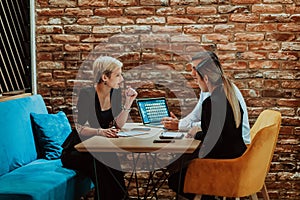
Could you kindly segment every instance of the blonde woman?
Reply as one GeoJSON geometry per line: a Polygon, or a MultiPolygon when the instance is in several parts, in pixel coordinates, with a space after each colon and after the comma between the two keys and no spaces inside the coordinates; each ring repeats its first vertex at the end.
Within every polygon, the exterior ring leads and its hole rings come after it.
{"type": "MultiPolygon", "coordinates": [[[[216,159],[221,158],[225,159],[234,158],[241,156],[247,148],[243,140],[242,131],[243,111],[241,107],[235,91],[234,86],[228,78],[224,74],[217,56],[210,56],[201,61],[197,66],[193,68],[192,72],[196,77],[196,79],[200,88],[207,88],[207,89],[211,95],[202,102],[201,127],[202,130],[189,136],[202,141],[199,153],[195,153],[194,157],[207,158],[214,158],[216,159]]],[[[178,172],[170,176],[168,182],[170,187],[175,191],[179,191],[179,193],[189,199],[194,199],[194,194],[184,194],[183,191],[184,178],[181,179],[178,172]]],[[[203,195],[201,200],[212,200],[216,198],[211,196],[203,195]]],[[[183,177],[186,173],[186,169],[182,169],[183,177]]]]}
{"type": "MultiPolygon", "coordinates": [[[[93,64],[94,86],[81,89],[78,100],[77,106],[78,112],[76,128],[81,139],[84,140],[93,136],[99,136],[112,138],[116,138],[119,130],[124,125],[127,120],[130,108],[138,93],[130,87],[125,90],[125,100],[122,106],[122,96],[120,86],[124,80],[122,74],[122,63],[118,60],[112,57],[106,56],[101,56],[95,60],[93,64]]],[[[96,175],[95,172],[93,163],[94,161],[93,156],[89,153],[78,152],[73,148],[74,144],[69,147],[65,148],[62,155],[62,162],[65,167],[77,170],[91,178],[94,183],[98,182],[98,188],[96,188],[96,195],[95,199],[108,200],[120,200],[126,198],[125,190],[125,186],[123,174],[120,169],[120,164],[118,159],[116,153],[101,153],[101,160],[96,160],[96,175]]]]}

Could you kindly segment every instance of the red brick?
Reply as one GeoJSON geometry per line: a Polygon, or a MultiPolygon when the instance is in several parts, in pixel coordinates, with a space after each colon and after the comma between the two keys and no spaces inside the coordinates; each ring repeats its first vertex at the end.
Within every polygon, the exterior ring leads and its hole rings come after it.
{"type": "Polygon", "coordinates": [[[53,7],[57,6],[55,7],[75,7],[76,5],[76,0],[50,0],[49,2],[49,6],[53,7]]]}
{"type": "Polygon", "coordinates": [[[38,0],[36,1],[37,3],[37,7],[45,7],[49,6],[48,1],[42,0],[38,0]]]}
{"type": "Polygon", "coordinates": [[[200,17],[198,21],[197,22],[201,24],[208,24],[223,23],[227,23],[228,21],[228,17],[226,16],[215,15],[211,16],[206,16],[200,17]]]}
{"type": "Polygon", "coordinates": [[[287,51],[300,51],[300,42],[283,42],[282,45],[282,50],[287,51]]]}
{"type": "Polygon", "coordinates": [[[249,50],[270,50],[270,51],[274,50],[278,50],[280,49],[280,45],[279,43],[269,42],[257,42],[255,43],[249,43],[249,50]]]}
{"type": "MultiPolygon", "coordinates": [[[[293,3],[293,0],[264,0],[265,3],[276,3],[289,4],[293,3]]],[[[297,1],[299,0],[295,0],[297,1]]]]}
{"type": "Polygon", "coordinates": [[[181,5],[196,5],[198,4],[198,0],[168,0],[170,1],[170,5],[172,6],[181,5]]]}
{"type": "Polygon", "coordinates": [[[300,13],[300,6],[296,6],[295,4],[290,4],[292,5],[287,5],[285,6],[286,12],[286,13],[295,14],[300,13]]]}
{"type": "Polygon", "coordinates": [[[299,107],[300,103],[300,99],[281,99],[277,100],[277,102],[278,106],[293,107],[299,107]]]}
{"type": "Polygon", "coordinates": [[[187,14],[196,15],[201,15],[216,14],[217,12],[216,7],[210,6],[198,6],[196,7],[187,7],[187,14]]]}
{"type": "Polygon", "coordinates": [[[108,25],[109,24],[114,24],[112,25],[121,24],[133,24],[135,23],[135,19],[131,17],[116,17],[114,18],[107,18],[108,25]]]}
{"type": "Polygon", "coordinates": [[[296,53],[292,52],[282,52],[277,53],[269,53],[268,58],[272,60],[297,60],[298,58],[298,54],[295,52],[296,53]]]}
{"type": "Polygon", "coordinates": [[[50,81],[46,82],[48,81],[44,82],[39,82],[39,84],[37,84],[41,87],[54,88],[65,88],[66,85],[64,81],[60,81],[56,80],[54,81],[50,81]]]}
{"type": "Polygon", "coordinates": [[[264,23],[284,23],[291,22],[290,15],[288,14],[262,14],[260,15],[261,20],[260,21],[264,23]]]}
{"type": "Polygon", "coordinates": [[[255,79],[253,80],[249,80],[248,83],[248,87],[251,88],[263,88],[263,80],[261,80],[257,79],[259,80],[255,79]]]}
{"type": "Polygon", "coordinates": [[[222,6],[218,6],[218,12],[222,14],[235,13],[239,13],[250,12],[250,8],[249,6],[233,5],[235,6],[231,5],[220,5],[222,6]]]}
{"type": "Polygon", "coordinates": [[[246,104],[248,105],[246,106],[255,107],[274,107],[276,104],[276,100],[272,98],[251,98],[253,99],[248,99],[246,104]]]}
{"type": "Polygon", "coordinates": [[[72,51],[81,51],[79,52],[86,51],[91,51],[93,49],[93,45],[91,44],[66,44],[64,48],[67,52],[72,51]]]}
{"type": "Polygon", "coordinates": [[[278,62],[268,61],[250,61],[249,64],[249,68],[252,69],[277,69],[279,68],[279,64],[278,62]]]}
{"type": "Polygon", "coordinates": [[[74,73],[70,70],[54,70],[53,73],[53,78],[56,79],[75,79],[77,74],[74,73]]]}
{"type": "Polygon", "coordinates": [[[245,52],[240,54],[242,59],[257,60],[261,60],[266,59],[267,55],[267,53],[263,52],[245,52]]]}
{"type": "Polygon", "coordinates": [[[278,30],[284,32],[298,32],[300,31],[300,27],[299,24],[289,23],[291,24],[279,24],[278,26],[278,30]]]}
{"type": "Polygon", "coordinates": [[[104,35],[100,35],[95,34],[91,35],[80,35],[80,41],[83,42],[93,43],[96,42],[108,42],[108,37],[104,35]]]}
{"type": "Polygon", "coordinates": [[[107,5],[107,0],[78,0],[78,6],[83,6],[81,7],[86,6],[99,7],[103,7],[107,5]]]}
{"type": "Polygon", "coordinates": [[[87,9],[73,8],[66,8],[65,11],[65,15],[69,15],[76,16],[86,15],[88,16],[93,15],[93,11],[91,9],[87,9]]]}
{"type": "Polygon", "coordinates": [[[226,43],[230,41],[232,41],[233,37],[233,35],[229,34],[203,34],[202,37],[202,42],[207,42],[222,43],[226,43]]]}
{"type": "Polygon", "coordinates": [[[39,73],[38,71],[38,77],[37,77],[39,81],[47,81],[52,80],[53,76],[52,78],[52,72],[44,72],[40,71],[39,73]]]}
{"type": "Polygon", "coordinates": [[[280,84],[278,80],[264,80],[264,88],[272,89],[276,89],[280,88],[280,84]]]}
{"type": "Polygon", "coordinates": [[[40,26],[36,28],[38,34],[59,34],[63,32],[63,30],[61,26],[40,26]]]}
{"type": "Polygon", "coordinates": [[[95,9],[94,13],[95,15],[104,16],[121,16],[123,14],[123,10],[120,8],[98,8],[100,9],[95,9]]]}
{"type": "Polygon", "coordinates": [[[258,22],[259,20],[259,15],[250,13],[251,14],[231,14],[229,18],[229,21],[236,22],[243,22],[247,23],[258,22]]]}
{"type": "Polygon", "coordinates": [[[291,33],[267,33],[266,36],[266,40],[269,41],[285,41],[285,42],[294,40],[295,39],[295,35],[291,33]]]}
{"type": "Polygon", "coordinates": [[[46,8],[42,9],[36,9],[36,12],[38,16],[62,16],[64,13],[64,9],[58,8],[46,8]]]}
{"type": "Polygon", "coordinates": [[[182,29],[182,27],[180,26],[170,26],[160,25],[162,26],[158,25],[153,25],[152,27],[152,31],[155,33],[180,33],[182,29]]]}
{"type": "Polygon", "coordinates": [[[139,24],[162,24],[166,23],[166,21],[165,17],[149,16],[151,17],[146,17],[140,18],[140,17],[136,19],[136,23],[139,24]]]}
{"type": "Polygon", "coordinates": [[[90,17],[84,17],[78,18],[77,23],[80,25],[89,25],[96,24],[94,25],[104,24],[106,22],[104,17],[94,16],[90,17]]]}
{"type": "Polygon", "coordinates": [[[120,33],[121,31],[121,26],[94,26],[92,32],[95,33],[120,33]]]}
{"type": "Polygon", "coordinates": [[[246,69],[247,67],[247,63],[242,61],[239,61],[235,62],[230,62],[222,63],[222,66],[224,70],[228,70],[233,69],[239,70],[246,69]]]}
{"type": "Polygon", "coordinates": [[[146,6],[151,5],[160,5],[158,6],[163,5],[167,5],[168,3],[168,1],[166,0],[140,0],[140,5],[148,5],[146,6]]]}
{"type": "Polygon", "coordinates": [[[52,54],[47,52],[48,53],[44,52],[39,52],[41,53],[37,53],[37,60],[44,61],[48,60],[52,60],[52,54]]]}
{"type": "Polygon", "coordinates": [[[50,43],[52,40],[50,35],[40,35],[36,36],[36,43],[50,43]]]}
{"type": "Polygon", "coordinates": [[[221,33],[228,32],[241,32],[245,31],[245,24],[241,24],[235,23],[237,24],[225,24],[215,25],[215,32],[221,33]]]}
{"type": "Polygon", "coordinates": [[[241,43],[237,42],[231,43],[232,42],[225,44],[217,44],[217,49],[221,51],[246,51],[247,49],[247,44],[245,43],[241,43]]]}
{"type": "Polygon", "coordinates": [[[151,26],[147,25],[125,25],[127,26],[122,26],[122,31],[125,33],[149,33],[151,30],[151,26]]]}
{"type": "Polygon", "coordinates": [[[125,8],[124,12],[125,12],[126,15],[153,15],[155,13],[155,9],[152,7],[148,7],[144,6],[146,7],[133,7],[125,8]]]}
{"type": "Polygon", "coordinates": [[[37,51],[40,52],[46,51],[47,52],[58,51],[62,51],[63,49],[63,44],[51,44],[43,43],[41,44],[37,44],[37,51]]]}
{"type": "Polygon", "coordinates": [[[299,80],[297,81],[284,81],[281,83],[283,88],[294,89],[300,89],[300,87],[299,80]]]}
{"type": "Polygon", "coordinates": [[[167,23],[170,24],[192,24],[196,23],[198,17],[196,16],[187,16],[183,17],[177,16],[178,17],[168,16],[167,19],[167,23]]]}
{"type": "Polygon", "coordinates": [[[273,31],[277,30],[277,24],[247,24],[246,27],[246,31],[253,32],[275,32],[273,31]]]}
{"type": "Polygon", "coordinates": [[[277,4],[254,4],[256,5],[252,5],[252,12],[255,13],[282,13],[283,9],[283,5],[277,4]]]}
{"type": "Polygon", "coordinates": [[[66,34],[62,34],[60,35],[52,35],[52,41],[58,43],[66,43],[75,42],[79,42],[80,37],[77,35],[70,35],[66,34]]]}
{"type": "Polygon", "coordinates": [[[237,4],[250,4],[261,3],[261,0],[232,0],[232,2],[230,3],[237,4]]]}
{"type": "Polygon", "coordinates": [[[161,7],[163,8],[159,8],[156,10],[156,14],[159,15],[181,15],[185,14],[185,8],[179,8],[165,7],[161,7]]]}
{"type": "Polygon", "coordinates": [[[289,61],[285,62],[282,62],[282,64],[281,68],[284,69],[290,69],[299,70],[300,68],[300,62],[298,61],[289,61]]]}
{"type": "Polygon", "coordinates": [[[113,7],[116,6],[116,7],[119,6],[134,6],[138,4],[138,1],[136,0],[108,0],[108,5],[113,7]]]}
{"type": "Polygon", "coordinates": [[[183,29],[184,33],[189,34],[195,34],[212,33],[213,31],[213,25],[185,25],[183,29]]]}
{"type": "Polygon", "coordinates": [[[235,41],[260,41],[264,40],[264,34],[262,33],[236,33],[235,36],[235,41]]]}
{"type": "Polygon", "coordinates": [[[65,25],[64,28],[65,33],[69,34],[80,33],[85,33],[83,34],[91,33],[92,26],[91,28],[91,26],[83,25],[65,25]]]}
{"type": "Polygon", "coordinates": [[[41,61],[43,62],[38,62],[37,64],[37,68],[40,69],[64,69],[64,63],[62,62],[57,62],[45,61],[41,61]]]}

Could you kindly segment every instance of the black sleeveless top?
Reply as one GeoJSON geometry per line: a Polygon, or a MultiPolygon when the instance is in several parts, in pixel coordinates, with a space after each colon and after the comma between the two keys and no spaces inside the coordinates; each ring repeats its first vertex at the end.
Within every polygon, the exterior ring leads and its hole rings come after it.
{"type": "Polygon", "coordinates": [[[88,123],[91,128],[109,128],[115,125],[114,119],[118,116],[122,109],[121,104],[122,106],[122,102],[121,89],[112,89],[110,94],[111,96],[111,103],[112,107],[110,109],[103,111],[102,112],[99,100],[99,99],[94,87],[87,87],[89,88],[84,88],[80,90],[77,106],[78,111],[77,118],[77,122],[81,125],[88,123]]]}

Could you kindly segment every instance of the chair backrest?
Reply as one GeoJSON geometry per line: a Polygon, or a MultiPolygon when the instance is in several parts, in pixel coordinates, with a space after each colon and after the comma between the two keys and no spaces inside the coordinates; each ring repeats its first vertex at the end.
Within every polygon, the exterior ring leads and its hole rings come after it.
{"type": "Polygon", "coordinates": [[[267,126],[274,124],[278,119],[279,118],[281,118],[281,115],[277,115],[280,114],[279,112],[271,110],[263,110],[265,111],[261,112],[256,121],[250,130],[250,133],[251,141],[253,140],[258,131],[267,126]]]}
{"type": "Polygon", "coordinates": [[[281,113],[276,111],[268,110],[264,110],[259,116],[255,123],[251,129],[251,135],[253,138],[250,145],[247,150],[241,158],[244,164],[242,172],[241,177],[243,177],[241,183],[240,181],[241,186],[240,188],[241,190],[245,189],[245,191],[239,191],[242,193],[254,193],[259,191],[263,186],[265,179],[270,167],[271,161],[273,156],[277,141],[280,128],[281,120],[281,113]]]}

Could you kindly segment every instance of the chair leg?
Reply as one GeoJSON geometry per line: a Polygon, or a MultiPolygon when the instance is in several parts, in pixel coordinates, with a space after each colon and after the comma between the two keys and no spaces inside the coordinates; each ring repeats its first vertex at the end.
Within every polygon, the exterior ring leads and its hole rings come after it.
{"type": "Polygon", "coordinates": [[[198,194],[194,197],[194,200],[201,200],[202,195],[198,194]]]}
{"type": "Polygon", "coordinates": [[[257,194],[255,193],[251,195],[251,200],[258,200],[257,194]]]}
{"type": "Polygon", "coordinates": [[[264,200],[270,200],[267,190],[265,183],[264,184],[261,190],[262,194],[264,200]]]}

